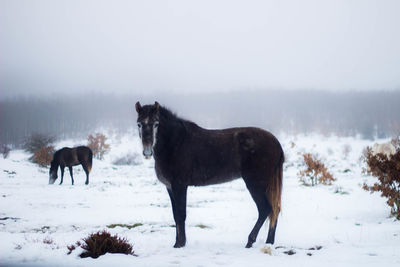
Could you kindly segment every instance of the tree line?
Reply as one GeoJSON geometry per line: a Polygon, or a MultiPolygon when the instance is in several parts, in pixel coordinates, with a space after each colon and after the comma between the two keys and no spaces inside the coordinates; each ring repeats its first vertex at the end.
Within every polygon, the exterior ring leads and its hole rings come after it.
{"type": "Polygon", "coordinates": [[[58,95],[47,97],[32,96],[28,97],[15,97],[0,100],[0,143],[19,147],[31,133],[39,133],[51,135],[60,139],[85,137],[100,128],[111,129],[122,134],[136,126],[136,113],[133,106],[139,99],[142,104],[152,103],[156,100],[168,107],[182,117],[193,121],[206,128],[219,128],[241,126],[255,126],[270,130],[275,133],[282,132],[293,134],[317,132],[325,135],[333,134],[344,136],[350,136],[359,135],[363,138],[392,137],[400,134],[400,91],[384,91],[338,92],[305,90],[296,91],[280,90],[259,91],[255,90],[211,93],[150,93],[146,94],[134,93],[126,95],[95,93],[83,93],[79,95],[58,95]]]}

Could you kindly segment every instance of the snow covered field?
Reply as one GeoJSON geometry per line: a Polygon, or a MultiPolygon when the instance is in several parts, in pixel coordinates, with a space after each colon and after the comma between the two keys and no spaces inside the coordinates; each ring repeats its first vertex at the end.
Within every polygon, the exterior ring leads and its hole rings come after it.
{"type": "MultiPolygon", "coordinates": [[[[141,153],[139,141],[134,135],[111,139],[111,153],[103,161],[95,160],[88,187],[84,185],[85,175],[80,165],[74,168],[75,185],[71,187],[71,181],[67,169],[63,185],[48,185],[48,169],[41,168],[28,161],[29,155],[22,151],[12,151],[8,159],[0,158],[0,266],[111,266],[115,264],[121,266],[327,266],[400,266],[400,223],[389,216],[390,210],[379,194],[371,194],[362,190],[361,186],[364,181],[372,183],[374,179],[361,173],[362,164],[359,159],[363,148],[374,142],[353,138],[312,136],[280,136],[286,156],[282,205],[283,209],[279,218],[275,244],[271,248],[271,255],[262,252],[267,234],[267,227],[263,226],[252,249],[244,249],[248,234],[254,225],[258,214],[254,203],[241,179],[228,183],[214,186],[190,188],[188,194],[187,221],[187,246],[181,249],[172,248],[175,238],[175,230],[169,198],[164,186],[156,178],[153,167],[155,162],[139,158],[139,164],[135,166],[119,166],[111,164],[115,159],[128,153],[141,153]],[[138,257],[116,254],[107,254],[96,259],[78,257],[78,248],[69,256],[67,246],[102,228],[129,239],[138,257]],[[305,187],[300,184],[296,173],[303,168],[301,154],[307,152],[318,153],[325,161],[329,169],[337,179],[332,186],[305,187]],[[109,228],[113,224],[123,224],[137,227],[121,227],[109,228]],[[294,251],[295,255],[288,255],[287,251],[294,251]]],[[[86,143],[71,140],[58,143],[57,148],[86,143]]]]}

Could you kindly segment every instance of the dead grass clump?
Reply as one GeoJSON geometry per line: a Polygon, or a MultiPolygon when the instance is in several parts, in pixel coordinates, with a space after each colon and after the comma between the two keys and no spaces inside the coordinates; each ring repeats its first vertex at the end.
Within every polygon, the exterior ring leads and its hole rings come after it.
{"type": "Polygon", "coordinates": [[[96,258],[107,253],[117,253],[136,256],[134,253],[133,248],[126,238],[120,238],[117,234],[112,236],[108,231],[105,230],[96,232],[83,239],[83,244],[79,240],[75,245],[71,245],[67,247],[69,251],[68,254],[70,254],[76,247],[80,247],[85,250],[79,256],[83,258],[89,257],[96,258]]]}
{"type": "Polygon", "coordinates": [[[391,212],[393,216],[400,220],[400,141],[399,143],[400,138],[399,137],[391,141],[395,147],[396,151],[393,155],[389,155],[382,153],[375,154],[369,146],[364,152],[364,160],[367,164],[369,173],[378,179],[372,186],[368,186],[365,182],[362,189],[372,192],[381,192],[381,196],[387,198],[387,203],[391,208],[391,212]]]}
{"type": "Polygon", "coordinates": [[[306,166],[306,169],[299,172],[300,180],[304,185],[308,185],[314,186],[320,183],[326,185],[330,185],[336,180],[332,175],[327,169],[325,165],[317,156],[310,153],[306,153],[302,155],[306,166]],[[310,179],[311,183],[307,180],[310,179]]]}
{"type": "Polygon", "coordinates": [[[122,227],[130,229],[142,226],[144,225],[141,223],[136,223],[134,224],[110,224],[105,227],[110,228],[122,227]]]}
{"type": "Polygon", "coordinates": [[[43,243],[46,244],[50,245],[54,243],[53,239],[49,238],[51,237],[45,237],[47,238],[43,239],[43,243]]]}

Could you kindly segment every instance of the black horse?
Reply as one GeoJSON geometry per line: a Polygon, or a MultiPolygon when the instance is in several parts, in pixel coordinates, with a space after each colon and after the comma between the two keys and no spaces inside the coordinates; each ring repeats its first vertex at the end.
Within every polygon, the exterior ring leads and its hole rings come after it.
{"type": "Polygon", "coordinates": [[[61,177],[60,186],[63,182],[64,168],[68,166],[73,186],[74,183],[72,166],[75,166],[81,164],[86,174],[86,180],[85,184],[87,185],[89,182],[89,174],[91,170],[92,166],[92,160],[93,154],[90,148],[85,146],[80,146],[72,148],[65,147],[59,150],[54,153],[50,168],[49,175],[49,184],[53,184],[58,177],[57,173],[60,166],[61,171],[61,177]]]}
{"type": "Polygon", "coordinates": [[[141,106],[137,101],[136,108],[138,115],[137,123],[143,146],[143,154],[147,159],[154,155],[156,176],[166,186],[171,200],[174,218],[176,225],[176,242],[174,247],[184,247],[186,242],[185,230],[187,186],[201,186],[226,182],[242,177],[257,207],[259,215],[256,223],[248,237],[247,248],[251,247],[254,242],[262,225],[269,216],[270,222],[267,243],[274,243],[277,220],[281,205],[282,175],[284,156],[282,148],[278,140],[270,133],[258,128],[235,128],[219,130],[210,130],[204,129],[192,122],[179,118],[166,108],[160,106],[156,101],[154,105],[141,106]]]}

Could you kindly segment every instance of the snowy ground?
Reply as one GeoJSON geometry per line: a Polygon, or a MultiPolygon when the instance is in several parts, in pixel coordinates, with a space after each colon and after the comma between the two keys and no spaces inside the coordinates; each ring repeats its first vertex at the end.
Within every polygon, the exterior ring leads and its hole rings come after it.
{"type": "MultiPolygon", "coordinates": [[[[48,169],[40,168],[28,161],[29,155],[21,151],[12,151],[8,159],[0,159],[0,266],[109,266],[116,264],[123,266],[274,266],[377,266],[400,266],[400,223],[389,216],[390,211],[381,196],[363,191],[360,187],[364,181],[371,183],[373,178],[361,174],[362,164],[359,160],[363,148],[374,142],[351,138],[345,138],[313,136],[281,136],[287,159],[284,173],[283,208],[278,224],[275,244],[271,247],[272,255],[262,253],[267,233],[267,226],[263,227],[252,249],[244,249],[247,237],[257,218],[257,213],[255,205],[241,180],[225,184],[205,187],[190,188],[188,193],[187,244],[185,248],[174,249],[175,230],[170,203],[165,187],[156,179],[153,168],[154,162],[140,159],[137,166],[118,166],[111,164],[117,157],[129,153],[140,152],[140,146],[136,137],[113,138],[112,150],[103,162],[95,159],[89,186],[84,186],[85,174],[80,166],[74,168],[75,183],[72,187],[67,169],[63,185],[48,185],[48,169]],[[68,246],[96,231],[106,229],[130,240],[138,257],[116,254],[107,254],[96,259],[78,257],[79,249],[67,256],[68,246]],[[332,186],[307,187],[300,185],[297,174],[302,167],[301,156],[304,152],[316,152],[324,159],[337,180],[332,186]],[[138,223],[142,225],[129,229],[125,227],[107,228],[112,224],[122,224],[133,225],[138,223]],[[290,250],[295,251],[294,255],[285,254],[290,250]],[[347,156],[343,151],[350,150],[347,156]]],[[[57,147],[78,145],[78,141],[63,141],[57,147]]]]}

